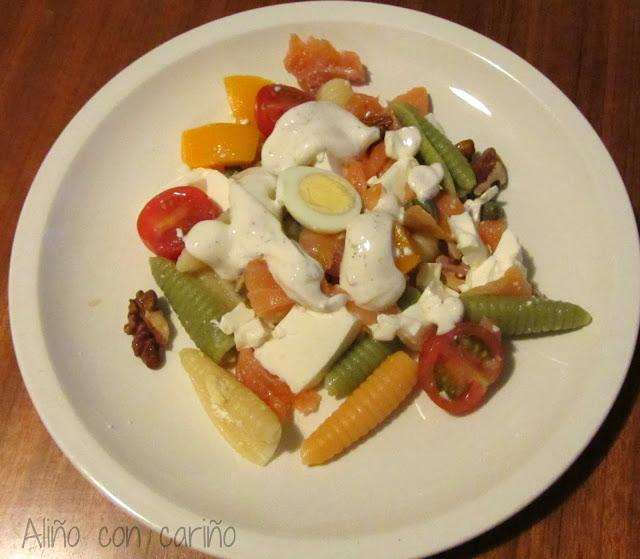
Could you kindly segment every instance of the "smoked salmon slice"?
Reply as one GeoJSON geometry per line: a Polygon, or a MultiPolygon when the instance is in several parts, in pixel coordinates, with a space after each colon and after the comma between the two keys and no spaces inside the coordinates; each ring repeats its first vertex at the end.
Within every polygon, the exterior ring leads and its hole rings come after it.
{"type": "Polygon", "coordinates": [[[244,278],[247,295],[251,306],[258,317],[267,322],[277,322],[283,318],[294,305],[294,301],[289,298],[284,291],[277,283],[268,268],[266,262],[262,259],[258,259],[250,262],[246,267],[244,273],[244,278]]]}
{"type": "Polygon", "coordinates": [[[326,82],[334,78],[343,78],[355,85],[364,85],[367,81],[367,72],[358,55],[351,51],[337,51],[328,40],[311,37],[305,42],[296,33],[290,36],[289,48],[284,60],[284,65],[287,71],[296,77],[298,83],[303,90],[314,94],[326,82]]]}

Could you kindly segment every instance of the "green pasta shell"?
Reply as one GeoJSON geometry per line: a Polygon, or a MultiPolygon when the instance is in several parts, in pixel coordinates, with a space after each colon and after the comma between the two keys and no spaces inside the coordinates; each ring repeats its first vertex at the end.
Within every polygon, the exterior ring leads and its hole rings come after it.
{"type": "Polygon", "coordinates": [[[216,291],[214,282],[206,283],[190,274],[177,271],[174,262],[160,257],[151,257],[150,262],[151,271],[155,280],[165,295],[170,305],[188,334],[199,349],[217,363],[221,362],[226,353],[234,346],[234,337],[223,333],[216,325],[214,321],[219,320],[222,315],[235,307],[236,302],[228,300],[223,289],[216,291]]]}
{"type": "Polygon", "coordinates": [[[356,341],[338,361],[326,375],[324,383],[330,395],[337,397],[342,397],[348,395],[364,381],[378,366],[387,357],[391,354],[394,348],[393,344],[375,340],[369,336],[365,336],[356,341]]]}
{"type": "Polygon", "coordinates": [[[473,296],[461,296],[464,305],[466,318],[473,322],[479,322],[484,316],[498,326],[503,334],[511,336],[556,332],[580,328],[589,324],[592,320],[591,315],[584,309],[576,304],[536,297],[489,295],[477,295],[473,296]]]}

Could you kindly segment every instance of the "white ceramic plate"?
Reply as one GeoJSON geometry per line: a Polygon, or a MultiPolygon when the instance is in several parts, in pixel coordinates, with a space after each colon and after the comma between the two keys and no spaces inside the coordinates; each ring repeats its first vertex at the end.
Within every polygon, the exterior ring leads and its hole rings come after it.
{"type": "MultiPolygon", "coordinates": [[[[236,530],[232,547],[205,546],[197,536],[192,545],[223,557],[406,557],[430,554],[457,544],[501,522],[536,497],[572,463],[602,423],[624,379],[634,345],[638,322],[639,267],[637,234],[624,186],[602,143],[575,107],[541,74],[506,49],[467,29],[421,13],[373,4],[311,2],[243,13],[197,28],[155,49],[114,78],[80,111],[54,145],[36,177],[21,215],[12,255],[10,285],[11,323],[20,366],[33,402],[54,439],[81,472],[114,501],[156,529],[220,524],[236,530]],[[339,47],[357,51],[371,70],[371,91],[388,98],[416,84],[427,84],[435,103],[435,112],[452,138],[473,137],[478,147],[496,146],[510,170],[511,183],[505,194],[510,222],[534,261],[536,283],[548,296],[577,302],[591,311],[594,324],[575,333],[516,342],[512,377],[480,411],[460,420],[444,414],[421,394],[375,436],[327,467],[302,467],[297,453],[286,449],[266,468],[255,467],[236,456],[212,429],[173,351],[161,372],[149,372],[131,355],[130,340],[122,332],[128,298],[138,289],[154,286],[146,264],[147,252],[134,231],[137,212],[178,171],[180,131],[197,124],[230,119],[221,78],[232,73],[258,74],[293,83],[281,64],[292,31],[326,37],[339,47]]],[[[306,434],[323,415],[300,422],[306,434]]],[[[189,345],[182,331],[173,346],[189,345]]]]}

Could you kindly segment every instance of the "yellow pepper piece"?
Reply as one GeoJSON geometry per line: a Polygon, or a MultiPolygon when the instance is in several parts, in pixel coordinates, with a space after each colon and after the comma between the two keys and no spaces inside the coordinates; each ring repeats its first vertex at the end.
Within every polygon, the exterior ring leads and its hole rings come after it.
{"type": "Polygon", "coordinates": [[[395,265],[404,274],[408,273],[416,267],[421,261],[420,254],[412,239],[410,234],[404,226],[395,223],[393,231],[393,242],[395,250],[395,265]]]}
{"type": "Polygon", "coordinates": [[[204,167],[222,168],[228,166],[241,166],[251,164],[255,159],[260,137],[259,131],[255,126],[232,123],[214,123],[191,129],[185,130],[182,135],[182,161],[191,168],[204,167]]]}
{"type": "Polygon", "coordinates": [[[255,123],[255,102],[258,91],[264,86],[272,83],[271,81],[257,76],[244,75],[225,76],[224,82],[230,107],[235,118],[239,121],[247,121],[253,124],[255,123]]]}

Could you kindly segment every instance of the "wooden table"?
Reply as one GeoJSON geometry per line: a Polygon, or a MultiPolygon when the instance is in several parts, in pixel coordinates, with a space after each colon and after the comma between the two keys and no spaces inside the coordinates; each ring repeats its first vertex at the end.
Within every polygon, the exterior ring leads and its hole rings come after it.
{"type": "MultiPolygon", "coordinates": [[[[141,544],[127,547],[101,546],[97,536],[102,526],[114,537],[117,526],[136,526],[131,518],[97,492],[68,462],[48,436],[26,393],[14,358],[9,331],[6,294],[8,264],[13,230],[30,183],[51,144],[80,107],[112,76],[147,51],[190,28],[235,12],[272,3],[259,1],[149,0],[0,0],[0,221],[6,229],[0,243],[0,459],[0,557],[117,557],[201,557],[188,549],[164,548],[156,535],[140,525],[141,544]],[[65,520],[67,529],[77,525],[83,538],[74,549],[59,546],[40,548],[34,536],[22,547],[30,518],[36,531],[42,532],[42,521],[65,520]]],[[[509,1],[409,0],[395,3],[431,13],[465,25],[503,44],[533,64],[561,88],[589,120],[610,151],[624,179],[637,216],[640,206],[640,4],[637,0],[509,1]]],[[[640,557],[640,446],[639,359],[637,351],[631,372],[608,419],[586,451],[561,479],[525,510],[493,530],[438,557],[449,558],[635,558],[640,557]]]]}

